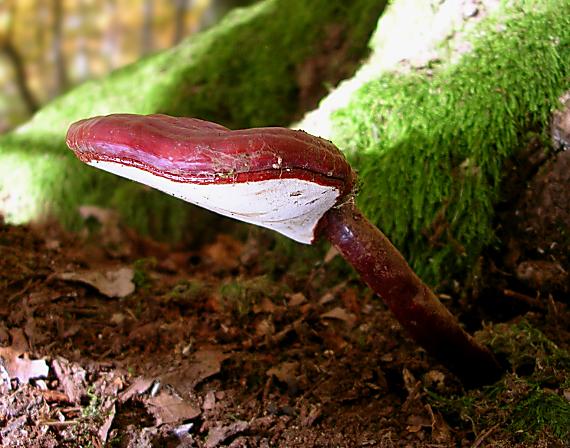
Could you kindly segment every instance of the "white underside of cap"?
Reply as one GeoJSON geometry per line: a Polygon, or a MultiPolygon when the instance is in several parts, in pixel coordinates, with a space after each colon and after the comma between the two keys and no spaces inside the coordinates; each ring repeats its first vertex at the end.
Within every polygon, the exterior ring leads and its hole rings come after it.
{"type": "Polygon", "coordinates": [[[333,187],[320,185],[309,181],[289,178],[238,183],[216,184],[198,184],[178,182],[159,176],[137,168],[118,163],[92,160],[90,165],[109,172],[147,185],[186,201],[226,216],[274,230],[296,241],[307,244],[312,243],[316,226],[321,218],[335,203],[339,195],[339,190],[333,187]]]}

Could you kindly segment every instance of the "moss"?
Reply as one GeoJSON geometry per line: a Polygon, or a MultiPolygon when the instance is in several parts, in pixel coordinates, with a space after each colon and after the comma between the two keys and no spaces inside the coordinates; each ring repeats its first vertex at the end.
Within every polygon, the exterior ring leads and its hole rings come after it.
{"type": "Polygon", "coordinates": [[[430,284],[438,285],[453,276],[463,276],[469,272],[484,247],[495,242],[493,229],[494,205],[500,200],[502,183],[509,181],[502,169],[506,160],[526,145],[528,130],[546,130],[550,113],[557,104],[557,98],[569,85],[570,70],[567,62],[570,57],[570,4],[562,0],[505,2],[466,35],[472,50],[453,60],[443,58],[422,69],[405,72],[381,73],[354,94],[349,105],[333,115],[334,140],[347,154],[359,171],[362,188],[358,199],[366,214],[379,225],[405,254],[418,273],[430,284]]]}
{"type": "Polygon", "coordinates": [[[479,340],[492,348],[494,353],[504,358],[508,363],[513,373],[522,374],[529,371],[533,372],[535,382],[547,382],[551,376],[564,376],[564,370],[570,370],[570,354],[560,348],[546,337],[543,333],[524,320],[514,324],[496,324],[488,330],[479,333],[479,340]]]}
{"type": "MultiPolygon", "coordinates": [[[[444,396],[428,391],[431,405],[445,416],[446,420],[471,431],[475,434],[483,433],[486,428],[495,428],[486,443],[492,444],[497,441],[525,444],[554,437],[564,442],[570,438],[570,403],[561,395],[568,387],[568,372],[570,368],[570,354],[553,343],[540,331],[525,321],[512,324],[499,324],[488,327],[477,336],[510,365],[510,371],[504,378],[493,385],[483,389],[472,390],[462,395],[444,396]]],[[[511,446],[507,443],[503,446],[511,446]]]]}
{"type": "Polygon", "coordinates": [[[252,312],[255,305],[259,304],[264,297],[275,297],[280,295],[284,287],[280,288],[266,276],[260,276],[247,279],[240,278],[226,282],[220,286],[219,291],[220,301],[224,308],[232,313],[236,319],[243,320],[252,312]]]}
{"type": "Polygon", "coordinates": [[[299,88],[296,69],[317,53],[330,25],[341,26],[352,60],[362,54],[386,0],[359,0],[352,2],[321,0],[307,3],[300,0],[266,0],[249,7],[233,11],[218,25],[203,33],[191,37],[172,49],[147,57],[104,78],[87,82],[47,105],[26,124],[11,134],[0,138],[0,212],[6,214],[8,221],[21,222],[36,216],[41,211],[55,215],[67,226],[80,225],[76,207],[85,203],[115,207],[121,212],[127,223],[156,236],[176,239],[189,232],[185,226],[189,213],[195,213],[193,207],[183,207],[180,202],[86,167],[73,160],[64,144],[65,133],[70,123],[85,117],[121,112],[144,114],[153,113],[194,116],[223,123],[231,127],[242,127],[288,123],[299,111],[299,88]]]}
{"type": "Polygon", "coordinates": [[[165,296],[162,300],[167,303],[177,304],[182,306],[194,303],[200,298],[207,294],[208,290],[207,285],[200,280],[193,279],[189,280],[184,279],[178,282],[165,296]]]}
{"type": "Polygon", "coordinates": [[[150,270],[156,267],[157,261],[154,257],[149,258],[142,258],[134,261],[133,266],[133,282],[138,290],[142,290],[147,289],[151,286],[152,280],[149,274],[150,270]]]}
{"type": "Polygon", "coordinates": [[[539,432],[546,428],[555,436],[562,440],[566,440],[570,439],[570,405],[566,399],[550,392],[538,390],[531,392],[525,399],[520,401],[514,409],[511,422],[509,426],[509,430],[517,434],[518,438],[526,441],[535,439],[539,432]]]}

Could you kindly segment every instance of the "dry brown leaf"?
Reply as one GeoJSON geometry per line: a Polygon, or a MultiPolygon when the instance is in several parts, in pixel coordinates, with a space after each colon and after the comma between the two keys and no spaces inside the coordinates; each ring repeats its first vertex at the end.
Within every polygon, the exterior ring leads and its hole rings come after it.
{"type": "Polygon", "coordinates": [[[253,311],[255,314],[264,313],[275,313],[280,307],[274,304],[271,300],[266,297],[264,297],[260,302],[255,304],[253,307],[253,311]]]}
{"type": "Polygon", "coordinates": [[[194,356],[194,361],[188,373],[189,376],[192,377],[195,385],[207,378],[220,372],[222,362],[230,356],[222,351],[214,349],[206,349],[197,351],[194,356]]]}
{"type": "Polygon", "coordinates": [[[0,347],[0,367],[4,369],[3,376],[10,379],[17,379],[22,383],[28,383],[30,379],[47,377],[50,368],[44,360],[30,360],[28,356],[29,346],[25,333],[21,328],[14,328],[9,331],[11,342],[10,347],[0,347]]]}
{"type": "Polygon", "coordinates": [[[0,347],[0,364],[2,364],[10,379],[17,379],[21,383],[28,383],[30,379],[41,378],[47,377],[49,372],[49,367],[45,360],[31,360],[23,353],[19,350],[15,350],[11,347],[0,347]]]}
{"type": "Polygon", "coordinates": [[[323,260],[324,264],[328,264],[329,263],[338,255],[339,255],[339,251],[333,246],[331,246],[328,250],[323,260]]]}
{"type": "Polygon", "coordinates": [[[261,337],[271,337],[275,332],[275,327],[273,323],[271,318],[263,319],[255,324],[255,332],[256,336],[261,337]]]}
{"type": "Polygon", "coordinates": [[[177,423],[195,418],[201,414],[201,410],[200,408],[189,403],[180,397],[163,390],[157,396],[146,399],[145,402],[150,413],[155,417],[157,425],[172,423],[177,423]]]}
{"type": "Polygon", "coordinates": [[[361,313],[361,309],[362,303],[358,295],[358,290],[355,288],[351,288],[349,287],[344,290],[341,296],[342,302],[345,308],[349,311],[357,315],[361,313]]]}
{"type": "Polygon", "coordinates": [[[150,378],[142,377],[137,377],[133,383],[125,390],[119,395],[119,400],[122,404],[127,401],[134,396],[142,394],[146,392],[151,386],[155,380],[150,378]]]}
{"type": "Polygon", "coordinates": [[[289,296],[288,306],[293,307],[299,306],[307,302],[307,300],[303,293],[296,293],[289,296]]]}
{"type": "Polygon", "coordinates": [[[46,401],[46,402],[51,403],[60,403],[65,402],[70,403],[71,401],[68,396],[64,392],[53,390],[47,389],[49,390],[43,390],[41,391],[42,395],[46,401]]]}
{"type": "Polygon", "coordinates": [[[105,418],[101,426],[98,431],[98,435],[101,441],[104,443],[107,441],[108,434],[114,420],[116,413],[116,407],[113,403],[105,413],[105,418]]]}
{"type": "Polygon", "coordinates": [[[230,236],[226,235],[219,235],[214,243],[206,246],[203,250],[205,257],[208,258],[213,265],[218,268],[228,270],[234,269],[238,267],[240,263],[240,255],[243,249],[243,244],[230,236]]]}
{"type": "Polygon", "coordinates": [[[214,448],[218,446],[222,443],[229,438],[246,430],[249,426],[248,422],[242,421],[238,421],[226,426],[217,426],[210,429],[205,443],[205,448],[214,448]]]}
{"type": "Polygon", "coordinates": [[[331,319],[340,320],[351,326],[355,323],[357,319],[355,315],[346,311],[344,308],[336,307],[331,310],[325,313],[321,314],[321,318],[326,319],[331,319]]]}
{"type": "Polygon", "coordinates": [[[318,302],[320,305],[324,305],[334,300],[335,300],[338,295],[346,286],[347,282],[341,282],[328,291],[320,298],[318,302]]]}
{"type": "Polygon", "coordinates": [[[132,268],[128,267],[121,267],[121,268],[103,271],[95,270],[89,270],[73,272],[65,272],[57,274],[55,277],[65,281],[73,281],[87,284],[95,288],[102,294],[108,297],[115,298],[125,297],[134,292],[135,286],[133,282],[134,272],[132,268]]]}
{"type": "Polygon", "coordinates": [[[451,435],[452,431],[439,411],[435,413],[429,404],[426,404],[425,407],[429,414],[431,419],[432,438],[437,442],[450,444],[451,440],[451,435]]]}
{"type": "Polygon", "coordinates": [[[407,419],[408,426],[406,428],[408,432],[413,433],[419,432],[423,428],[431,427],[432,423],[431,419],[427,416],[423,415],[410,415],[407,419]]]}
{"type": "Polygon", "coordinates": [[[274,376],[281,382],[289,384],[296,379],[299,366],[299,362],[293,361],[291,362],[284,362],[267,370],[266,375],[269,376],[274,376]]]}
{"type": "Polygon", "coordinates": [[[86,394],[86,383],[85,385],[86,372],[82,367],[77,364],[73,364],[64,358],[58,357],[51,363],[55,374],[59,381],[63,391],[69,399],[70,402],[79,403],[82,396],[86,394]]]}
{"type": "Polygon", "coordinates": [[[181,393],[192,391],[196,385],[205,379],[220,372],[222,363],[226,359],[231,356],[218,349],[213,348],[211,349],[202,349],[197,351],[194,355],[191,360],[187,360],[178,368],[174,371],[162,376],[160,381],[165,384],[169,384],[176,388],[181,393]]]}

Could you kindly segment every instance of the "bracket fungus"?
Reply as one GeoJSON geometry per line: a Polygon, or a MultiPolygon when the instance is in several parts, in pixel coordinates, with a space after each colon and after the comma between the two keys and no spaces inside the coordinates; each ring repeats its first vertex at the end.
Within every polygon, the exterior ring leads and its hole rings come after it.
{"type": "Polygon", "coordinates": [[[310,244],[320,237],[326,237],[358,272],[371,289],[383,299],[401,324],[419,345],[458,375],[467,386],[475,386],[491,382],[499,377],[501,370],[493,354],[462,329],[455,318],[412,270],[402,256],[381,231],[369,222],[355,206],[354,199],[355,174],[341,152],[331,142],[304,132],[281,128],[261,128],[230,130],[218,124],[192,118],[179,118],[162,115],[147,115],[117,114],[83,120],[73,124],[67,133],[67,144],[82,162],[152,187],[189,202],[233,218],[277,231],[301,243],[310,244]]]}

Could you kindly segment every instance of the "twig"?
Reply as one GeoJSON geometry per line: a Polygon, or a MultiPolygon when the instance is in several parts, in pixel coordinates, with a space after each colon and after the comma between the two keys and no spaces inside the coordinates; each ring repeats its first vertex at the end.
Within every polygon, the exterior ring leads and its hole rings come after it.
{"type": "Polygon", "coordinates": [[[534,308],[544,309],[544,304],[534,298],[524,294],[508,289],[504,289],[502,293],[506,296],[525,303],[534,308]]]}
{"type": "Polygon", "coordinates": [[[39,423],[40,425],[53,426],[70,426],[79,424],[81,422],[77,420],[65,421],[50,420],[46,421],[40,421],[39,423]]]}
{"type": "Polygon", "coordinates": [[[32,279],[30,279],[24,287],[20,290],[10,296],[7,300],[8,303],[11,303],[20,296],[27,292],[31,287],[36,285],[37,283],[32,279]]]}
{"type": "Polygon", "coordinates": [[[482,444],[484,440],[490,436],[500,425],[501,424],[496,424],[480,435],[474,442],[471,448],[477,448],[482,444]]]}

